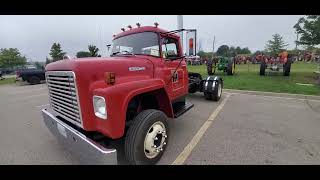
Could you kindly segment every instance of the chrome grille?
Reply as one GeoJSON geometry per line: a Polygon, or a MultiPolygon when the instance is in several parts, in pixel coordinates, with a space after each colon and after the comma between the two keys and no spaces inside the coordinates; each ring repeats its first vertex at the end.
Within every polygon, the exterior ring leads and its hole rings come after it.
{"type": "Polygon", "coordinates": [[[46,71],[46,80],[49,91],[50,104],[52,109],[57,115],[74,124],[82,127],[82,123],[80,107],[79,100],[77,92],[76,79],[74,72],[70,71],[46,71]]]}

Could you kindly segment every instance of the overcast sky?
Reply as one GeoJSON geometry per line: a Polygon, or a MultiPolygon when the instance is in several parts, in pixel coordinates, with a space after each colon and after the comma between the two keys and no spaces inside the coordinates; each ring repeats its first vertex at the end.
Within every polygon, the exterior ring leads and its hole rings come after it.
{"type": "MultiPolygon", "coordinates": [[[[107,55],[106,44],[111,43],[112,35],[121,32],[121,28],[130,24],[135,25],[137,21],[142,25],[151,25],[155,22],[160,23],[159,27],[170,30],[177,29],[177,15],[143,15],[139,16],[135,15],[130,16],[126,15],[118,15],[96,16],[92,15],[70,16],[28,16],[0,16],[0,48],[18,48],[22,54],[32,61],[44,61],[50,50],[51,45],[55,42],[61,43],[63,50],[72,56],[75,56],[76,52],[87,49],[88,44],[94,44],[101,50],[100,54],[107,55]]],[[[293,26],[302,15],[289,15],[285,16],[265,15],[264,16],[252,15],[247,16],[241,15],[218,15],[212,16],[206,15],[190,16],[184,15],[183,20],[184,28],[196,28],[198,38],[201,42],[202,49],[206,51],[211,51],[212,47],[213,37],[216,36],[215,50],[222,44],[244,47],[248,47],[252,51],[264,49],[266,43],[272,36],[272,34],[279,33],[290,46],[288,48],[295,48],[296,35],[293,26]]]]}

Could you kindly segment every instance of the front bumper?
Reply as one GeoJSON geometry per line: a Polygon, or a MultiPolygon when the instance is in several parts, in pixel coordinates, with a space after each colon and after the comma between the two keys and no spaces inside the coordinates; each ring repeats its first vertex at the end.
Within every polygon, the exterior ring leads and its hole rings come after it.
{"type": "Polygon", "coordinates": [[[59,142],[60,143],[69,150],[72,154],[77,156],[81,164],[108,164],[113,165],[117,164],[117,154],[116,149],[108,149],[89,138],[87,136],[68,125],[57,118],[44,108],[42,112],[43,119],[45,124],[54,136],[55,135],[59,142]]]}

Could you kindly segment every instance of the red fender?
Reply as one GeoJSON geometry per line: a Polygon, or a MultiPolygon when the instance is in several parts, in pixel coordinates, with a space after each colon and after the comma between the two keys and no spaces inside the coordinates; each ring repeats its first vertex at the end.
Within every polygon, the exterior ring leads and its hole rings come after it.
{"type": "Polygon", "coordinates": [[[137,95],[148,92],[156,93],[155,94],[160,103],[160,108],[167,108],[165,109],[160,109],[170,117],[172,116],[173,112],[167,92],[163,89],[165,85],[162,79],[145,79],[147,80],[131,81],[111,86],[107,88],[103,88],[94,90],[92,94],[104,97],[106,101],[107,111],[107,120],[103,120],[99,118],[95,117],[95,125],[94,123],[95,130],[98,130],[102,133],[114,139],[122,137],[124,133],[127,107],[131,99],[137,95]]]}

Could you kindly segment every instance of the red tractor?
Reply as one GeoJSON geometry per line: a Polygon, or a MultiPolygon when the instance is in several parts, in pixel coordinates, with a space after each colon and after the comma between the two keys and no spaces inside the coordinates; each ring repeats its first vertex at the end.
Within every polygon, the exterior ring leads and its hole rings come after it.
{"type": "Polygon", "coordinates": [[[111,57],[99,57],[72,59],[65,59],[46,65],[46,80],[49,91],[50,101],[50,108],[42,110],[43,119],[48,129],[71,151],[84,156],[97,157],[101,160],[109,160],[105,163],[115,164],[117,160],[117,151],[112,142],[124,138],[124,148],[125,157],[130,164],[155,164],[162,156],[168,144],[170,136],[168,121],[178,117],[191,109],[194,105],[186,101],[187,93],[203,92],[206,99],[210,100],[219,101],[222,93],[223,80],[217,76],[202,78],[200,74],[188,72],[182,46],[178,32],[186,31],[196,33],[196,30],[189,30],[183,29],[172,31],[168,31],[158,28],[156,22],[154,26],[147,26],[141,27],[138,23],[136,28],[131,28],[114,36],[111,51],[111,57]]]}
{"type": "Polygon", "coordinates": [[[261,60],[260,69],[260,75],[263,76],[265,75],[266,69],[268,69],[271,71],[280,71],[281,68],[283,70],[283,74],[284,76],[288,76],[290,75],[291,65],[292,61],[291,58],[287,52],[288,51],[282,51],[279,55],[278,57],[268,57],[264,55],[260,56],[260,62],[261,60]]]}

